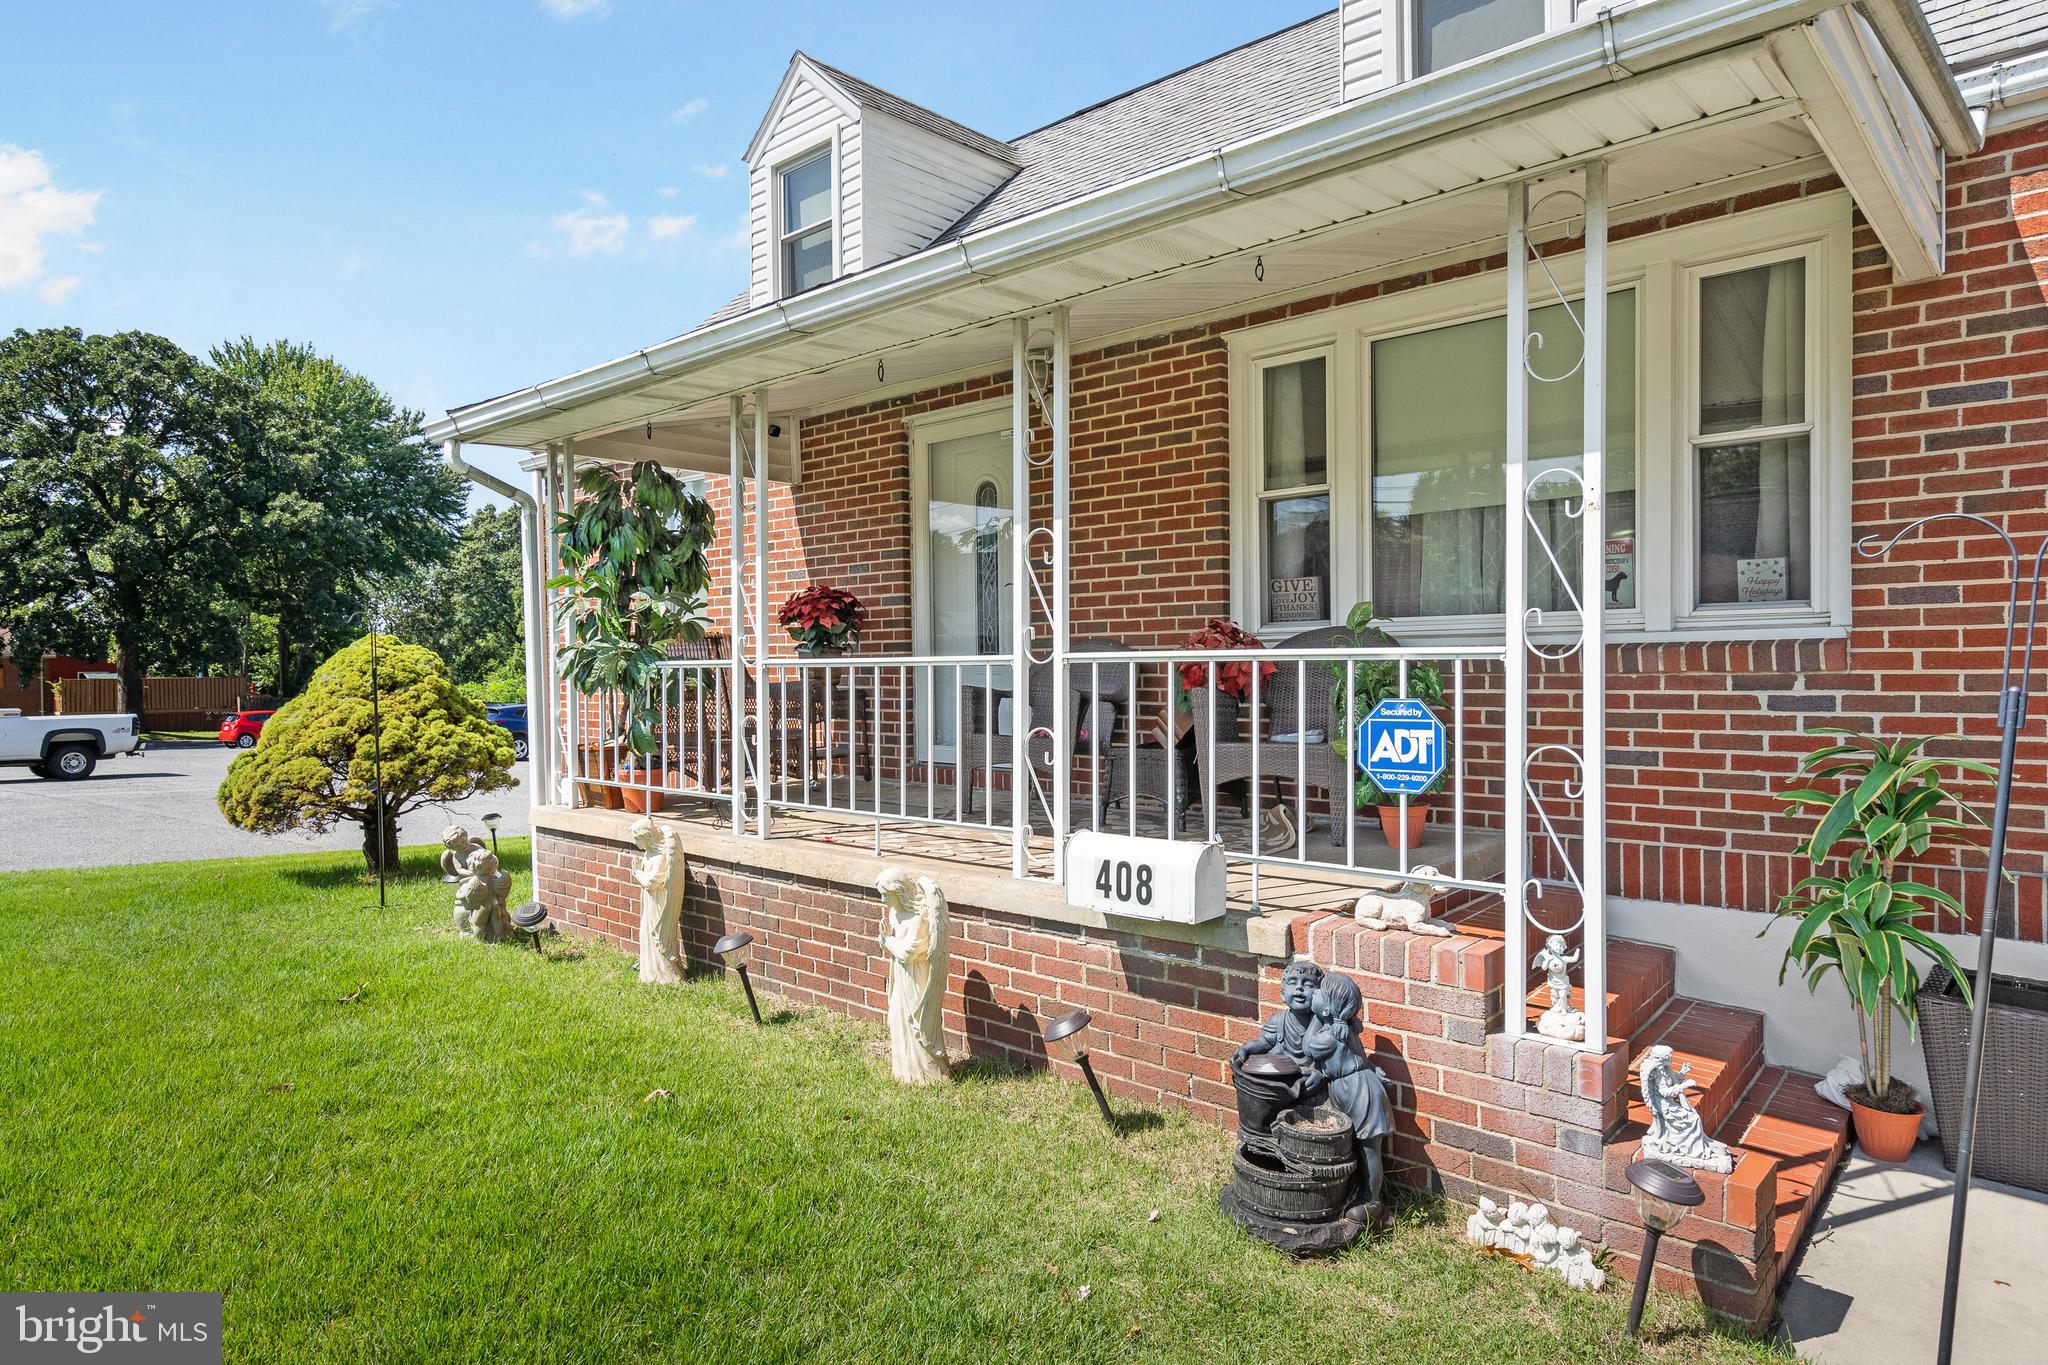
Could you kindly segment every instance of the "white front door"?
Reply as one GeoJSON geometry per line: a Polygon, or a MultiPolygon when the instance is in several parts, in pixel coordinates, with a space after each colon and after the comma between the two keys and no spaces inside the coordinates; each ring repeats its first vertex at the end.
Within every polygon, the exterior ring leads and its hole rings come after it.
{"type": "MultiPolygon", "coordinates": [[[[919,503],[913,514],[922,549],[917,605],[923,652],[936,655],[985,655],[1008,660],[1012,647],[1012,458],[1010,434],[1007,429],[955,435],[939,434],[914,443],[913,458],[922,462],[919,503]]],[[[985,671],[969,666],[934,670],[932,694],[921,699],[927,734],[939,757],[949,757],[955,740],[957,688],[982,684],[985,671]]],[[[1008,689],[1010,672],[1006,663],[990,669],[995,689],[1008,689]]],[[[998,709],[998,733],[1007,733],[1007,706],[998,709]]]]}

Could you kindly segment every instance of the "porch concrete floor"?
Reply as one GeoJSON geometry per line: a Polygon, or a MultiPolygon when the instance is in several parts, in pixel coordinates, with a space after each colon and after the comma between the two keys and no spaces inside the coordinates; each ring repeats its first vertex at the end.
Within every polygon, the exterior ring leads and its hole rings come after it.
{"type": "MultiPolygon", "coordinates": [[[[1010,793],[976,791],[970,820],[987,824],[918,824],[892,818],[875,819],[876,792],[872,783],[861,782],[850,795],[841,777],[834,782],[833,809],[774,809],[771,824],[772,838],[809,839],[874,849],[881,854],[1007,870],[1010,865],[1010,793]]],[[[1253,865],[1232,861],[1225,891],[1231,909],[1295,910],[1340,908],[1366,888],[1399,882],[1398,853],[1389,846],[1373,814],[1356,818],[1346,871],[1347,848],[1330,844],[1327,817],[1313,813],[1306,845],[1278,857],[1304,853],[1311,862],[1253,865]]],[[[1498,879],[1504,863],[1504,845],[1498,831],[1468,827],[1464,840],[1464,877],[1468,880],[1498,879]]],[[[1434,811],[1423,842],[1408,854],[1409,867],[1432,865],[1452,876],[1456,850],[1446,807],[1434,811]]],[[[1217,810],[1215,835],[1231,853],[1250,854],[1256,817],[1241,817],[1234,802],[1226,799],[1217,810]]],[[[730,827],[730,807],[724,801],[675,798],[665,812],[680,819],[730,827]]],[[[924,784],[885,784],[881,804],[886,817],[905,810],[920,818],[927,810],[924,784]]],[[[1142,799],[1137,802],[1136,832],[1142,836],[1165,837],[1168,823],[1163,803],[1142,799]]],[[[956,796],[950,785],[929,791],[932,811],[938,820],[951,820],[956,796]]],[[[1052,840],[1041,824],[1031,841],[1032,857],[1042,871],[1051,860],[1052,840]]],[[[1105,833],[1130,833],[1132,819],[1127,806],[1111,809],[1101,827],[1105,833]]],[[[1179,838],[1202,839],[1208,834],[1205,814],[1197,807],[1179,838]]],[[[1074,803],[1070,827],[1077,831],[1092,827],[1088,801],[1074,803]]],[[[822,783],[811,792],[812,801],[824,803],[822,783]]],[[[791,800],[801,797],[800,784],[791,783],[791,800]]]]}
{"type": "MultiPolygon", "coordinates": [[[[1831,1191],[1800,1265],[1784,1294],[1782,1335],[1804,1358],[1828,1361],[1933,1360],[1936,1351],[1952,1182],[1936,1143],[1925,1142],[1901,1165],[1878,1164],[1857,1153],[1842,1171],[1831,1191]]],[[[1955,1358],[1978,1365],[2017,1365],[2041,1361],[2048,1321],[2048,1196],[1980,1180],[1971,1189],[1962,1271],[1955,1358]]]]}

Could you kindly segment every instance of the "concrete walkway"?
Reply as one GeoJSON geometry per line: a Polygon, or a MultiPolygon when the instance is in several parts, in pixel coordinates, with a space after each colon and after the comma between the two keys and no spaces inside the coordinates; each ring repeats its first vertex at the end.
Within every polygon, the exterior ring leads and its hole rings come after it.
{"type": "MultiPolygon", "coordinates": [[[[1952,1184],[1936,1143],[1922,1143],[1907,1164],[1886,1166],[1856,1154],[1838,1178],[1783,1302],[1783,1334],[1803,1358],[1831,1362],[1932,1361],[1937,1345],[1952,1184]]],[[[2048,1196],[1978,1180],[1970,1193],[1954,1359],[1977,1365],[2039,1365],[2048,1339],[2048,1196]]]]}

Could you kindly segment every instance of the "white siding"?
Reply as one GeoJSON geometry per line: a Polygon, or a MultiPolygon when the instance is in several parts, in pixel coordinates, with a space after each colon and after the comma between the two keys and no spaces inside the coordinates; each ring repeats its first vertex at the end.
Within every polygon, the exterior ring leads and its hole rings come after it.
{"type": "Polygon", "coordinates": [[[865,110],[861,126],[862,264],[873,267],[926,247],[1012,173],[1012,168],[954,141],[875,110],[865,110]]]}
{"type": "Polygon", "coordinates": [[[1402,44],[1404,0],[1342,0],[1340,23],[1342,99],[1348,102],[1392,85],[1400,79],[1399,56],[1402,44]]]}
{"type": "Polygon", "coordinates": [[[857,267],[859,243],[859,154],[858,121],[836,92],[827,89],[804,68],[795,72],[749,169],[751,264],[749,306],[761,306],[775,298],[774,271],[778,203],[773,179],[776,168],[804,153],[839,140],[838,193],[842,211],[836,245],[840,253],[840,272],[857,267]]]}

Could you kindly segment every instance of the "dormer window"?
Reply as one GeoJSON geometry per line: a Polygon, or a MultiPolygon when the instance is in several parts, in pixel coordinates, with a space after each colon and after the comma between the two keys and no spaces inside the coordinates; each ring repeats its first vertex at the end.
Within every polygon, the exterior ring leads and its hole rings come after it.
{"type": "Polygon", "coordinates": [[[1414,74],[1418,77],[1475,59],[1542,33],[1546,26],[1546,9],[1554,7],[1553,0],[1413,0],[1414,74]]]}
{"type": "Polygon", "coordinates": [[[834,274],[834,257],[831,153],[829,147],[784,168],[780,173],[780,194],[782,205],[782,231],[780,235],[781,293],[785,298],[831,282],[834,274]]]}

